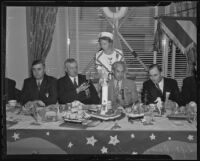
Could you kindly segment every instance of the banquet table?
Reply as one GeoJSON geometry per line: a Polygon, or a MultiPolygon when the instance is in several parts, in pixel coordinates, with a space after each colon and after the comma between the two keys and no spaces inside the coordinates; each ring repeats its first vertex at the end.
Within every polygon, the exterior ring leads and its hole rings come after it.
{"type": "Polygon", "coordinates": [[[65,124],[63,120],[59,120],[56,122],[47,122],[36,125],[32,124],[34,121],[31,116],[19,115],[14,113],[8,112],[6,117],[14,118],[19,121],[17,123],[11,126],[7,127],[7,155],[18,154],[131,154],[135,155],[140,154],[163,154],[171,156],[172,159],[197,159],[197,130],[196,125],[190,123],[185,120],[177,122],[178,121],[170,120],[166,116],[160,117],[154,117],[155,120],[152,125],[145,125],[140,121],[129,122],[126,116],[119,120],[111,121],[103,121],[94,127],[80,126],[81,125],[71,126],[59,126],[65,124]],[[120,127],[115,129],[113,127],[117,123],[120,127]]]}

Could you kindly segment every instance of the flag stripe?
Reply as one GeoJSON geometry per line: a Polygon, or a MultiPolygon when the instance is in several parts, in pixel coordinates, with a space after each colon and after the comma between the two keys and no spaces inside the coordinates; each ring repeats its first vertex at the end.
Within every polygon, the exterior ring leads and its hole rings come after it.
{"type": "Polygon", "coordinates": [[[191,38],[188,35],[183,29],[177,22],[176,20],[172,19],[166,19],[168,20],[163,19],[162,21],[165,25],[176,37],[184,48],[185,48],[193,42],[191,38]]]}
{"type": "Polygon", "coordinates": [[[191,19],[190,21],[192,22],[195,27],[196,25],[196,19],[191,19]]]}
{"type": "Polygon", "coordinates": [[[197,31],[196,27],[191,21],[187,21],[177,20],[177,22],[184,30],[196,44],[197,40],[196,42],[196,35],[197,35],[196,31],[197,31]]]}
{"type": "Polygon", "coordinates": [[[182,45],[175,35],[166,27],[164,23],[162,23],[162,28],[166,34],[167,35],[171,38],[169,39],[172,39],[174,42],[183,53],[184,53],[185,49],[186,48],[182,46],[182,45]]]}

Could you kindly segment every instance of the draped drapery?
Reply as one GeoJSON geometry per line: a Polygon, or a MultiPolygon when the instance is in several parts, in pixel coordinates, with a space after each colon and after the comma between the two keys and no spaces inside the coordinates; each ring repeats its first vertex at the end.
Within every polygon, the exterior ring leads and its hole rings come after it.
{"type": "Polygon", "coordinates": [[[35,6],[33,7],[26,7],[26,11],[27,33],[27,40],[28,54],[28,58],[29,74],[31,74],[31,65],[34,60],[39,59],[45,60],[51,47],[51,44],[53,39],[53,35],[55,27],[56,21],[56,17],[58,9],[57,7],[43,7],[35,6]]]}

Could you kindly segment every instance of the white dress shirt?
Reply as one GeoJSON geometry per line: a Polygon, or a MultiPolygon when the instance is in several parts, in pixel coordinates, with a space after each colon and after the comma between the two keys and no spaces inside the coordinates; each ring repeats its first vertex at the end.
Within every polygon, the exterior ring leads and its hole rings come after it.
{"type": "Polygon", "coordinates": [[[117,81],[119,84],[119,91],[121,88],[122,84],[122,80],[120,81],[114,80],[114,84],[116,89],[117,87],[117,81]]]}
{"type": "Polygon", "coordinates": [[[74,79],[75,77],[75,80],[77,84],[78,85],[79,85],[78,82],[78,77],[79,76],[73,77],[69,76],[73,84],[74,84],[74,79]]]}
{"type": "Polygon", "coordinates": [[[158,83],[160,90],[161,88],[161,90],[163,94],[164,84],[164,79],[162,77],[162,80],[158,83]]]}
{"type": "Polygon", "coordinates": [[[36,80],[37,86],[38,84],[39,82],[41,87],[41,85],[43,80],[44,79],[39,79],[41,80],[36,80]]]}

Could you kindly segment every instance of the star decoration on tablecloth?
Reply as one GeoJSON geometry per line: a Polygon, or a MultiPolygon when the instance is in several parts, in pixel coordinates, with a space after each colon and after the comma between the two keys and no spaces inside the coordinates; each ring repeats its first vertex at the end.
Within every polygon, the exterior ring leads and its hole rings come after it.
{"type": "Polygon", "coordinates": [[[134,155],[138,154],[138,152],[133,151],[132,154],[134,155]]]}
{"type": "Polygon", "coordinates": [[[19,139],[19,133],[15,133],[14,131],[14,135],[12,136],[16,142],[17,139],[19,139]]]}
{"type": "Polygon", "coordinates": [[[69,141],[68,148],[70,148],[74,145],[70,142],[69,141]]]}
{"type": "Polygon", "coordinates": [[[46,135],[49,136],[51,134],[48,132],[46,132],[46,135]]]}
{"type": "Polygon", "coordinates": [[[108,153],[107,150],[107,148],[103,146],[101,150],[102,154],[107,153],[108,153]]]}
{"type": "Polygon", "coordinates": [[[168,140],[171,140],[171,137],[168,137],[168,140]]]}
{"type": "Polygon", "coordinates": [[[152,133],[150,137],[151,140],[155,140],[155,138],[156,136],[152,133]]]}
{"type": "Polygon", "coordinates": [[[131,137],[131,138],[135,138],[135,136],[132,132],[131,137]]]}
{"type": "Polygon", "coordinates": [[[115,137],[111,136],[110,135],[110,140],[108,144],[113,144],[114,146],[118,143],[121,142],[117,139],[117,135],[113,136],[115,137]]]}
{"type": "Polygon", "coordinates": [[[92,137],[86,138],[87,140],[87,144],[91,144],[93,147],[96,141],[97,143],[97,141],[94,137],[93,135],[92,137]]]}
{"type": "Polygon", "coordinates": [[[192,135],[188,135],[187,139],[190,141],[194,140],[194,136],[192,135]]]}

